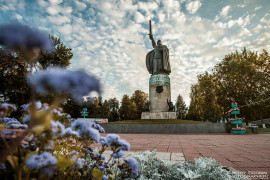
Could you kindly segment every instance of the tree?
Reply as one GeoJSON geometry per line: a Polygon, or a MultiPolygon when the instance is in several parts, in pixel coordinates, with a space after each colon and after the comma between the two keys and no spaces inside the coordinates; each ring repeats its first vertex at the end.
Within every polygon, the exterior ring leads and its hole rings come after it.
{"type": "MultiPolygon", "coordinates": [[[[70,63],[70,59],[72,58],[72,54],[71,50],[65,46],[61,42],[60,38],[56,38],[52,36],[50,36],[55,48],[53,52],[49,53],[45,51],[41,51],[38,57],[36,62],[29,64],[24,61],[24,56],[22,52],[16,51],[8,51],[4,48],[0,48],[0,75],[1,79],[0,84],[1,88],[0,90],[1,102],[8,102],[15,105],[19,106],[26,103],[30,102],[30,89],[27,82],[27,75],[48,67],[53,65],[54,66],[67,67],[70,63]]],[[[44,102],[50,103],[54,100],[53,95],[51,95],[44,97],[37,97],[44,102]]]]}
{"type": "Polygon", "coordinates": [[[121,120],[133,120],[137,118],[137,108],[135,102],[134,103],[128,95],[124,95],[121,102],[121,106],[119,112],[119,113],[121,120]]]}
{"type": "Polygon", "coordinates": [[[49,53],[45,51],[41,51],[37,59],[38,63],[40,64],[43,69],[47,69],[49,67],[55,66],[64,67],[68,67],[70,64],[70,60],[73,56],[73,53],[71,52],[72,48],[68,48],[61,42],[61,38],[55,38],[54,36],[50,36],[51,39],[54,45],[55,49],[54,53],[49,53]]]}
{"type": "Polygon", "coordinates": [[[217,98],[215,90],[216,84],[215,84],[213,76],[208,74],[206,71],[205,74],[202,74],[198,76],[198,82],[197,84],[192,86],[191,91],[191,101],[189,111],[189,117],[192,117],[196,119],[208,119],[215,120],[219,119],[222,115],[223,113],[223,109],[217,102],[217,98]]]}
{"type": "Polygon", "coordinates": [[[219,64],[214,67],[211,74],[205,73],[198,76],[198,83],[192,85],[190,96],[191,100],[188,115],[196,119],[204,118],[218,118],[220,115],[227,116],[228,112],[231,108],[231,102],[237,102],[241,112],[241,116],[244,117],[248,121],[262,119],[270,117],[269,105],[270,101],[269,97],[270,95],[270,57],[267,51],[265,49],[260,55],[256,52],[248,51],[245,49],[240,53],[236,51],[225,56],[219,64]]]}
{"type": "MultiPolygon", "coordinates": [[[[65,102],[60,106],[63,108],[63,112],[65,112],[71,115],[72,118],[80,118],[81,116],[82,106],[78,105],[78,103],[77,103],[72,99],[67,99],[66,102],[65,102]]],[[[83,99],[82,100],[83,102],[83,99]]]]}
{"type": "Polygon", "coordinates": [[[101,98],[100,100],[100,116],[98,117],[103,118],[109,118],[110,114],[110,104],[108,100],[104,100],[104,102],[102,102],[101,98]]]}
{"type": "Polygon", "coordinates": [[[133,101],[136,105],[137,112],[136,115],[137,113],[136,119],[140,119],[141,117],[141,115],[143,107],[147,100],[148,96],[147,94],[140,90],[136,90],[131,97],[132,103],[133,101]]]}
{"type": "Polygon", "coordinates": [[[180,119],[184,119],[186,116],[187,112],[187,108],[185,103],[181,95],[179,94],[176,101],[176,105],[174,106],[176,106],[177,118],[180,119]]]}
{"type": "Polygon", "coordinates": [[[213,73],[215,81],[217,85],[216,92],[218,99],[218,103],[223,106],[226,113],[230,108],[230,104],[234,101],[238,103],[238,106],[240,106],[241,114],[243,116],[249,121],[258,119],[269,118],[270,114],[269,109],[270,81],[270,58],[267,51],[265,49],[259,56],[257,52],[247,51],[245,48],[241,53],[237,52],[226,55],[224,59],[215,67],[213,73]]]}
{"type": "Polygon", "coordinates": [[[20,105],[25,103],[29,101],[30,97],[30,95],[29,88],[27,83],[26,76],[28,72],[30,67],[26,64],[21,55],[21,54],[10,51],[8,51],[2,48],[0,48],[0,97],[1,95],[0,101],[3,102],[8,102],[12,104],[20,105]]]}
{"type": "Polygon", "coordinates": [[[119,102],[116,98],[112,98],[108,100],[109,104],[110,113],[109,114],[109,120],[111,121],[115,121],[119,120],[119,102]]]}

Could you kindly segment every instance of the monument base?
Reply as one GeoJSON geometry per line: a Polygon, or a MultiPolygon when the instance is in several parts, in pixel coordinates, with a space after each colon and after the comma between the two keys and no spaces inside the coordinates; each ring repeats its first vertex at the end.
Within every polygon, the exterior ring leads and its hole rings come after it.
{"type": "Polygon", "coordinates": [[[176,112],[142,112],[141,119],[176,119],[176,112]]]}

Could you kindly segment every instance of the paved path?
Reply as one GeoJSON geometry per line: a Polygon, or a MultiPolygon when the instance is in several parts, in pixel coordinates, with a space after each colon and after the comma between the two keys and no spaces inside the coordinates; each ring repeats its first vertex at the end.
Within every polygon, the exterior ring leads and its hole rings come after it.
{"type": "Polygon", "coordinates": [[[232,167],[240,171],[248,173],[248,171],[257,172],[267,172],[270,180],[270,135],[256,135],[252,134],[248,135],[213,134],[179,135],[153,134],[117,134],[123,139],[129,142],[131,146],[131,151],[140,152],[148,150],[152,150],[156,149],[157,152],[178,153],[183,153],[186,160],[193,160],[194,158],[205,157],[209,157],[213,158],[224,166],[232,167]]]}

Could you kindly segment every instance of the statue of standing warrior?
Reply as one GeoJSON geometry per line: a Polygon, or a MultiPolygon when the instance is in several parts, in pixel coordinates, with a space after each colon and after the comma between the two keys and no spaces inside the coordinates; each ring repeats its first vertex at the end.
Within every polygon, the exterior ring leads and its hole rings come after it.
{"type": "Polygon", "coordinates": [[[147,54],[146,59],[146,65],[149,72],[149,73],[153,75],[158,74],[165,74],[169,75],[171,72],[169,56],[169,48],[168,50],[167,46],[163,45],[162,44],[161,40],[157,40],[157,45],[153,37],[152,33],[151,20],[149,22],[149,37],[152,42],[152,45],[154,49],[147,54]]]}

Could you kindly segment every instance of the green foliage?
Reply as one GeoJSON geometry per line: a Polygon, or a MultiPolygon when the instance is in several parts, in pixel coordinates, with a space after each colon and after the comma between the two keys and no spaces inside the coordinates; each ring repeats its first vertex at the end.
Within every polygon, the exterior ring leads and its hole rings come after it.
{"type": "Polygon", "coordinates": [[[109,116],[109,121],[117,121],[119,118],[119,102],[116,98],[112,98],[108,100],[109,104],[110,111],[109,116]]]}
{"type": "Polygon", "coordinates": [[[73,99],[69,99],[66,101],[61,105],[63,108],[64,112],[69,112],[70,115],[75,118],[81,118],[81,112],[83,108],[87,108],[88,115],[87,118],[106,118],[112,121],[118,120],[119,118],[118,109],[119,111],[119,103],[117,99],[116,98],[112,98],[108,100],[102,100],[102,97],[96,98],[98,97],[87,97],[86,99],[82,99],[82,100],[81,104],[77,104],[73,99]]]}
{"type": "MultiPolygon", "coordinates": [[[[26,76],[41,69],[45,69],[51,66],[56,66],[65,67],[69,66],[71,59],[73,55],[70,48],[68,48],[61,42],[60,38],[56,38],[53,36],[49,36],[53,42],[56,51],[49,53],[45,51],[41,51],[36,61],[30,64],[28,64],[22,52],[17,51],[13,50],[14,51],[8,51],[4,48],[0,48],[0,78],[1,76],[0,84],[1,88],[0,89],[0,102],[8,102],[12,104],[19,105],[28,103],[30,100],[30,89],[27,83],[26,76]]],[[[43,97],[38,98],[44,102],[50,103],[55,99],[53,94],[43,97]]]]}
{"type": "Polygon", "coordinates": [[[124,95],[122,99],[121,106],[119,110],[120,119],[123,120],[129,120],[140,119],[143,107],[147,100],[148,96],[147,94],[140,90],[136,90],[130,98],[128,95],[124,95]]]}
{"type": "Polygon", "coordinates": [[[5,102],[9,102],[13,104],[24,104],[24,103],[29,101],[30,97],[30,95],[29,88],[27,83],[26,76],[30,69],[30,68],[25,62],[22,55],[21,54],[17,52],[17,53],[0,48],[0,98],[1,96],[0,101],[5,102]]]}
{"type": "MultiPolygon", "coordinates": [[[[121,177],[129,178],[133,178],[133,172],[128,164],[119,160],[121,156],[117,158],[113,156],[121,152],[129,150],[129,144],[119,138],[119,136],[113,134],[103,138],[102,144],[94,143],[99,140],[99,134],[96,130],[103,131],[103,128],[96,124],[88,121],[73,122],[67,114],[60,113],[61,109],[54,106],[50,107],[46,104],[38,108],[34,104],[30,104],[27,111],[22,116],[29,116],[28,127],[24,132],[28,133],[16,134],[20,130],[15,131],[17,138],[24,134],[23,141],[18,141],[16,149],[4,158],[6,159],[5,163],[0,163],[5,168],[0,171],[0,177],[9,177],[9,179],[34,179],[95,179],[100,180],[104,178],[112,179],[124,179],[121,177]],[[112,155],[108,160],[102,155],[105,150],[112,150],[112,155]],[[65,124],[65,128],[59,121],[65,124]],[[98,147],[92,150],[92,146],[98,147]],[[82,135],[86,132],[87,136],[82,135]],[[97,133],[98,139],[96,140],[97,133]],[[109,136],[112,138],[107,138],[109,136]]],[[[1,159],[4,152],[10,149],[13,145],[9,142],[10,136],[2,136],[0,146],[3,140],[7,143],[1,150],[1,159]]],[[[8,118],[6,119],[1,117],[0,122],[4,121],[9,122],[18,120],[8,118]]],[[[0,112],[4,111],[2,106],[0,112]]]]}
{"type": "Polygon", "coordinates": [[[131,101],[135,103],[136,104],[137,114],[136,119],[140,119],[141,117],[141,115],[143,107],[147,100],[148,96],[147,94],[140,90],[136,90],[131,97],[131,101]]]}
{"type": "Polygon", "coordinates": [[[136,119],[137,115],[137,108],[135,102],[134,103],[128,95],[124,95],[121,102],[121,106],[119,110],[119,114],[122,121],[123,120],[136,119]]]}
{"type": "Polygon", "coordinates": [[[215,90],[217,95],[219,104],[224,107],[225,113],[230,109],[230,105],[232,101],[237,102],[239,107],[244,106],[240,108],[241,112],[241,115],[245,117],[249,121],[259,119],[268,118],[270,115],[269,111],[270,79],[270,57],[267,51],[265,49],[260,55],[256,52],[248,51],[245,48],[241,53],[237,52],[226,55],[222,62],[216,66],[214,70],[213,69],[215,81],[217,85],[215,90]]]}
{"type": "Polygon", "coordinates": [[[270,57],[267,51],[265,50],[260,54],[244,49],[241,53],[237,52],[226,55],[222,61],[212,70],[212,74],[205,73],[198,76],[198,83],[192,86],[190,95],[191,101],[189,111],[189,118],[202,119],[217,119],[222,116],[227,116],[227,113],[231,107],[233,101],[237,102],[240,108],[242,117],[249,121],[267,118],[270,116],[269,108],[270,82],[270,57]]]}
{"type": "Polygon", "coordinates": [[[50,36],[50,39],[51,37],[55,49],[53,53],[49,53],[45,51],[41,51],[37,59],[37,60],[43,69],[48,69],[46,68],[54,66],[63,67],[68,67],[70,64],[70,60],[73,56],[72,52],[70,51],[72,50],[71,48],[67,48],[63,43],[60,38],[57,38],[53,36],[50,36]]]}
{"type": "Polygon", "coordinates": [[[186,116],[187,112],[187,108],[185,103],[181,95],[179,94],[177,98],[175,106],[176,106],[176,111],[178,120],[179,119],[184,119],[186,116]]]}
{"type": "Polygon", "coordinates": [[[64,112],[69,112],[70,115],[74,118],[80,118],[81,116],[82,106],[81,106],[76,103],[75,103],[73,99],[68,99],[63,103],[61,104],[61,108],[62,107],[64,112]]]}
{"type": "Polygon", "coordinates": [[[191,88],[191,92],[190,96],[191,100],[188,117],[192,118],[197,119],[219,119],[222,115],[223,114],[223,110],[221,106],[217,103],[217,98],[215,90],[216,85],[214,79],[212,75],[210,75],[206,72],[207,73],[198,76],[198,82],[197,84],[192,86],[191,88]]]}

